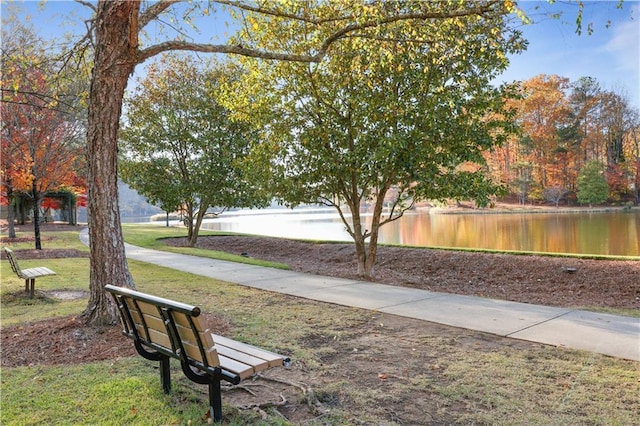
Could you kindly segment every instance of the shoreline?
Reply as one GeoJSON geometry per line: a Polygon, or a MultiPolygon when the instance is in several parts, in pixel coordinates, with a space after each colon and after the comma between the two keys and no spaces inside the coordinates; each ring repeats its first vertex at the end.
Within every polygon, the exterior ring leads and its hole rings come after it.
{"type": "Polygon", "coordinates": [[[426,211],[432,214],[550,214],[554,213],[567,214],[602,213],[636,213],[640,214],[640,206],[626,207],[627,206],[588,207],[564,207],[544,206],[535,206],[525,207],[520,206],[515,208],[502,207],[490,208],[460,207],[420,207],[415,210],[426,211]]]}

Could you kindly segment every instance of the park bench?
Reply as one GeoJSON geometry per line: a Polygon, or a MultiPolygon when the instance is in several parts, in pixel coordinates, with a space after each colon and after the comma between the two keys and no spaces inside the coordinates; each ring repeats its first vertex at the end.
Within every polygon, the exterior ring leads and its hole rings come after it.
{"type": "Polygon", "coordinates": [[[104,287],[113,297],[119,310],[124,335],[134,340],[135,349],[142,357],[154,361],[159,361],[161,383],[165,393],[169,393],[171,386],[169,363],[170,358],[179,359],[185,377],[194,382],[209,385],[209,414],[214,421],[222,420],[221,379],[234,385],[262,370],[278,366],[288,366],[290,362],[289,358],[243,343],[211,333],[199,316],[201,310],[197,307],[116,286],[108,285],[104,287]]]}
{"type": "Polygon", "coordinates": [[[41,277],[53,275],[57,275],[54,271],[45,267],[38,267],[26,269],[21,269],[13,251],[6,246],[4,249],[12,269],[19,278],[25,279],[25,292],[29,293],[30,298],[34,298],[35,286],[35,279],[41,277]]]}

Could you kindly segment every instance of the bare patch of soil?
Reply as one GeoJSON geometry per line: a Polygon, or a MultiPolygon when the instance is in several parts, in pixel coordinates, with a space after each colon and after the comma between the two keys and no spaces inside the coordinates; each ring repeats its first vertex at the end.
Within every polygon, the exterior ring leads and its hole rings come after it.
{"type": "MultiPolygon", "coordinates": [[[[16,253],[19,260],[46,259],[81,257],[88,258],[90,254],[87,252],[81,251],[77,249],[50,249],[44,248],[40,250],[32,249],[26,249],[14,250],[16,253]]],[[[3,249],[0,253],[0,259],[7,259],[3,249]]]]}
{"type": "Polygon", "coordinates": [[[70,290],[55,290],[46,292],[47,296],[55,299],[64,300],[71,300],[84,298],[88,298],[90,294],[86,291],[70,290]]]}
{"type": "Polygon", "coordinates": [[[2,367],[67,364],[97,361],[126,356],[133,356],[136,352],[131,342],[122,335],[120,327],[87,327],[78,317],[59,317],[37,322],[21,324],[14,326],[2,328],[2,352],[1,363],[2,367]]]}
{"type": "MultiPolygon", "coordinates": [[[[73,316],[51,318],[41,321],[25,323],[2,328],[1,332],[2,352],[0,359],[0,366],[7,367],[45,365],[61,365],[98,361],[124,357],[133,356],[137,354],[132,341],[124,336],[120,326],[87,326],[80,317],[73,316]]],[[[207,313],[203,313],[205,320],[209,325],[222,333],[228,332],[230,327],[228,322],[222,317],[207,313]]],[[[13,295],[13,300],[28,297],[21,292],[13,295]]],[[[37,298],[47,298],[46,294],[38,293],[37,298]]]]}

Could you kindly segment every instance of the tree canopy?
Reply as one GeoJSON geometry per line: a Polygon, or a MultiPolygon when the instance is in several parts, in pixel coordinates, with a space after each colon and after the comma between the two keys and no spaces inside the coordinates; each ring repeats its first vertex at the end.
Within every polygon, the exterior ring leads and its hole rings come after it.
{"type": "Polygon", "coordinates": [[[39,227],[40,204],[47,192],[65,189],[73,193],[84,193],[84,153],[80,139],[82,127],[75,116],[63,105],[72,97],[59,96],[56,81],[50,77],[54,72],[55,59],[50,57],[42,47],[32,45],[40,40],[28,29],[20,27],[12,34],[3,33],[2,67],[2,101],[0,105],[0,114],[2,118],[2,192],[9,207],[10,233],[13,225],[13,204],[16,196],[23,195],[32,201],[36,250],[42,248],[39,227]]]}
{"type": "MultiPolygon", "coordinates": [[[[356,245],[359,275],[371,277],[375,261],[379,227],[400,217],[418,199],[473,199],[483,206],[500,188],[484,174],[482,152],[503,140],[512,130],[509,112],[504,107],[504,100],[513,94],[508,87],[496,88],[490,83],[508,64],[507,55],[522,50],[525,45],[518,32],[510,29],[505,22],[506,9],[497,9],[480,20],[473,16],[454,17],[447,20],[405,23],[377,29],[363,39],[346,39],[336,42],[327,58],[320,64],[262,62],[246,58],[241,61],[251,72],[229,90],[228,105],[243,117],[251,117],[264,132],[254,155],[254,162],[266,161],[270,163],[261,179],[285,204],[320,203],[335,207],[356,245]],[[367,223],[361,213],[362,208],[368,208],[372,218],[367,223]]],[[[255,44],[267,51],[282,48],[282,32],[288,30],[304,39],[305,27],[291,28],[290,22],[268,27],[260,17],[249,14],[247,18],[253,30],[255,44]]],[[[432,3],[432,13],[455,14],[455,7],[432,3]]]]}
{"type": "Polygon", "coordinates": [[[511,101],[510,105],[516,112],[514,118],[522,131],[507,140],[503,146],[494,148],[486,153],[492,176],[503,181],[524,200],[528,199],[536,202],[551,201],[557,204],[563,198],[569,198],[569,202],[575,202],[578,189],[578,176],[588,162],[593,161],[606,165],[605,176],[609,186],[609,197],[611,201],[640,201],[637,189],[640,185],[638,178],[640,147],[637,136],[640,125],[639,111],[631,106],[624,94],[614,90],[603,90],[596,78],[584,77],[573,82],[566,78],[556,75],[538,75],[520,83],[521,96],[511,101]]]}
{"type": "Polygon", "coordinates": [[[123,181],[168,212],[180,211],[185,214],[189,245],[195,245],[202,221],[209,208],[218,207],[217,214],[233,207],[255,207],[268,205],[269,199],[256,190],[257,186],[248,181],[243,172],[242,163],[258,133],[247,123],[231,119],[230,114],[216,99],[222,79],[234,79],[230,68],[219,65],[203,69],[202,62],[189,57],[166,56],[160,61],[149,67],[145,78],[139,82],[137,90],[126,102],[127,112],[121,136],[123,147],[121,174],[123,181]]]}
{"type": "Polygon", "coordinates": [[[606,201],[608,193],[608,188],[602,165],[596,161],[589,161],[581,171],[578,177],[578,187],[577,198],[579,203],[592,205],[595,204],[600,204],[606,201]]]}

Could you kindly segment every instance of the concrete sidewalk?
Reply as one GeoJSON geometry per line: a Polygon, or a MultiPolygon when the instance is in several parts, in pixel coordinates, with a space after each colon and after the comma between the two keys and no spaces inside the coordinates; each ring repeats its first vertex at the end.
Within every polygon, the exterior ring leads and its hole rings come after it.
{"type": "Polygon", "coordinates": [[[269,291],[346,306],[357,307],[473,330],[495,334],[500,336],[589,351],[640,362],[640,318],[635,318],[575,310],[457,295],[351,280],[302,273],[146,249],[126,244],[126,254],[128,258],[269,291]]]}

